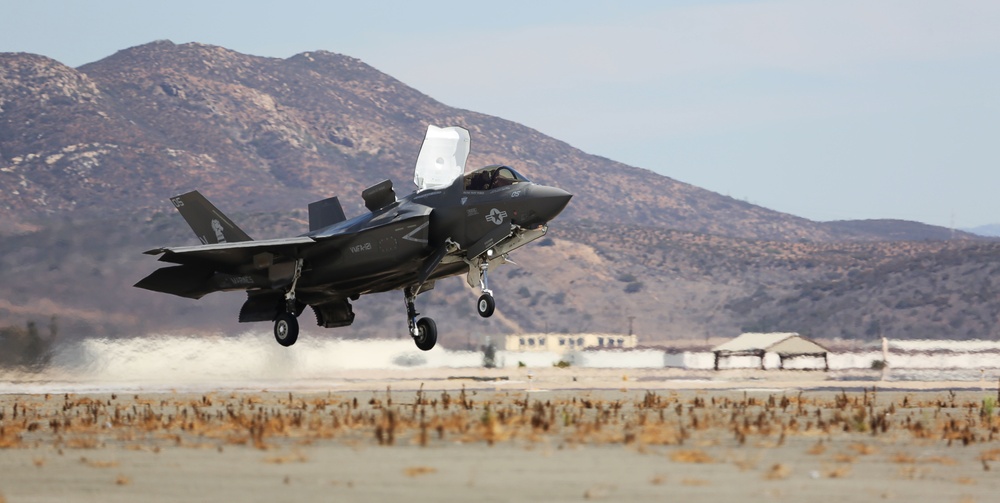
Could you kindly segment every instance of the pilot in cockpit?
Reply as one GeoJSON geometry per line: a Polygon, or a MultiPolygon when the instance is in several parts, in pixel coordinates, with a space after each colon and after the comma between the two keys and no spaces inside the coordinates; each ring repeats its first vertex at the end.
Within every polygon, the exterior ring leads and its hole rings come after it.
{"type": "Polygon", "coordinates": [[[491,170],[484,170],[471,176],[466,188],[468,190],[482,191],[491,188],[491,170]]]}

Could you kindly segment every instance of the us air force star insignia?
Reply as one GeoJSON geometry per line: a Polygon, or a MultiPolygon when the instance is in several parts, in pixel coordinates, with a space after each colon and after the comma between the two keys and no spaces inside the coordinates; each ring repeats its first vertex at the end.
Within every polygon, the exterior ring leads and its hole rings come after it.
{"type": "Polygon", "coordinates": [[[494,207],[486,217],[486,220],[497,225],[501,224],[507,216],[507,211],[501,211],[495,208],[494,207]]]}

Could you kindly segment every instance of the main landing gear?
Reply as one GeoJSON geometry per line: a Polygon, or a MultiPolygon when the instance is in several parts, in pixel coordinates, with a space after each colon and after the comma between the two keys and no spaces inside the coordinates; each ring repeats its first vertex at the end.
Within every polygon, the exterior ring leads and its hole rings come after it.
{"type": "Polygon", "coordinates": [[[292,345],[296,342],[299,330],[298,321],[294,314],[290,312],[283,312],[278,314],[274,322],[274,335],[277,342],[281,345],[287,347],[292,345]]]}
{"type": "Polygon", "coordinates": [[[288,291],[285,295],[285,310],[278,313],[274,321],[274,337],[279,344],[286,347],[293,345],[297,340],[299,329],[297,317],[302,311],[296,299],[295,292],[298,280],[301,275],[303,260],[300,259],[296,261],[293,279],[288,291]]]}
{"type": "Polygon", "coordinates": [[[417,293],[413,287],[408,287],[404,289],[405,302],[407,310],[408,324],[410,333],[413,338],[416,345],[421,351],[428,351],[436,345],[437,337],[437,329],[435,321],[428,317],[417,319],[419,315],[415,308],[414,301],[417,293]]]}

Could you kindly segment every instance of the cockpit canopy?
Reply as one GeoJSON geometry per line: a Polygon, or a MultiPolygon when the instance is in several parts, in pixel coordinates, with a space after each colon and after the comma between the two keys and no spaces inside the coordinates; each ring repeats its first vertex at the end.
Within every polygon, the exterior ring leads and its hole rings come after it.
{"type": "Polygon", "coordinates": [[[492,165],[476,170],[464,176],[464,184],[465,190],[474,191],[483,191],[518,183],[531,181],[510,167],[503,165],[492,165]]]}

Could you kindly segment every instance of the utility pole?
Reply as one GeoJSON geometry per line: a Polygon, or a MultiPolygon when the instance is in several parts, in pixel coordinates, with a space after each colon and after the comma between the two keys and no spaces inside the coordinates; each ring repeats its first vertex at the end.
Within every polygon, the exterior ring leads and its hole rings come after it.
{"type": "Polygon", "coordinates": [[[635,318],[635,316],[628,316],[629,327],[628,330],[628,335],[631,336],[633,335],[633,322],[635,318]]]}

